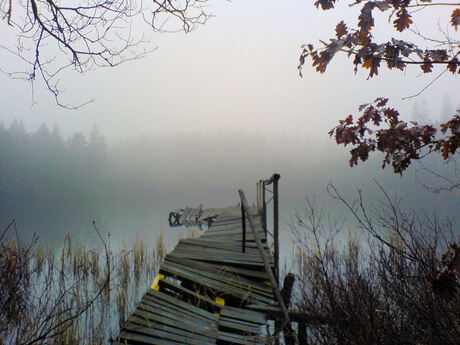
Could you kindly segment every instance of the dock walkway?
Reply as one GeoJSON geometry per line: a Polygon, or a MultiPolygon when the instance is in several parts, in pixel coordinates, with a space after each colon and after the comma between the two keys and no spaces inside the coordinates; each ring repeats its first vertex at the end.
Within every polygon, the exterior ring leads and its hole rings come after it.
{"type": "MultiPolygon", "coordinates": [[[[246,345],[263,344],[264,333],[268,315],[260,311],[279,309],[260,253],[246,219],[246,233],[243,253],[243,222],[241,206],[233,206],[229,208],[201,210],[203,214],[213,217],[206,217],[209,227],[197,239],[181,239],[174,250],[167,255],[154,282],[143,297],[133,314],[120,331],[118,344],[198,345],[209,344],[242,344],[246,345]]],[[[256,208],[252,207],[248,210],[254,223],[256,232],[263,245],[266,256],[272,269],[275,267],[274,256],[268,251],[266,235],[256,208]]],[[[181,223],[178,218],[176,224],[181,223]]]]}

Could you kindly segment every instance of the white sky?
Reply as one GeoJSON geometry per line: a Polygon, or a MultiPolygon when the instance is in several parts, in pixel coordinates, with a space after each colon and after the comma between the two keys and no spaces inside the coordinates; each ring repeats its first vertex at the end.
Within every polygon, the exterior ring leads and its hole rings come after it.
{"type": "MultiPolygon", "coordinates": [[[[331,37],[336,23],[343,18],[350,24],[355,25],[357,14],[342,1],[337,10],[326,12],[315,9],[313,2],[296,0],[286,1],[236,0],[232,2],[211,1],[211,11],[217,16],[190,34],[151,34],[151,46],[159,48],[145,59],[129,62],[113,69],[101,69],[81,75],[70,73],[63,74],[61,84],[66,91],[63,100],[78,102],[94,99],[93,103],[75,111],[57,108],[51,95],[37,82],[35,90],[36,105],[31,107],[31,90],[28,84],[0,75],[0,120],[7,125],[15,118],[23,119],[28,129],[33,130],[44,121],[52,126],[56,122],[64,134],[80,131],[87,133],[95,122],[110,142],[141,133],[153,135],[192,131],[212,131],[218,129],[237,129],[275,135],[294,134],[312,137],[327,137],[327,131],[350,112],[356,114],[357,105],[373,100],[377,96],[390,97],[394,106],[410,114],[413,101],[401,101],[401,97],[416,94],[434,78],[437,74],[421,75],[419,67],[411,67],[405,73],[380,70],[378,78],[367,80],[366,70],[354,75],[352,63],[343,56],[332,61],[324,75],[314,72],[307,61],[303,79],[298,77],[297,67],[301,44],[331,37]]],[[[448,93],[454,107],[460,103],[459,77],[446,73],[417,99],[426,100],[434,115],[438,117],[444,95],[448,93]]],[[[418,29],[440,35],[436,26],[438,17],[449,17],[449,9],[439,8],[436,13],[427,12],[418,29]]],[[[0,49],[0,66],[14,66],[19,63],[0,49]]],[[[2,43],[12,40],[12,31],[1,21],[0,32],[2,43]]],[[[379,30],[376,35],[392,35],[396,33],[379,30]]],[[[458,40],[460,32],[451,31],[452,36],[458,40]]]]}

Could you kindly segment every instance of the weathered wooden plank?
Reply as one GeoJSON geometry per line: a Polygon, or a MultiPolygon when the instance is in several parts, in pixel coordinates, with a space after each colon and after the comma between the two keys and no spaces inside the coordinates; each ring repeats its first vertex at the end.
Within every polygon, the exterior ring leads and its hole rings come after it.
{"type": "MultiPolygon", "coordinates": [[[[176,249],[182,246],[182,245],[186,246],[190,246],[200,248],[210,248],[232,251],[240,253],[241,251],[241,246],[235,243],[226,241],[225,242],[219,241],[207,241],[205,242],[200,239],[191,239],[181,240],[176,247],[176,249]]],[[[258,253],[258,249],[255,242],[246,246],[249,253],[258,253]]]]}
{"type": "Polygon", "coordinates": [[[271,293],[270,286],[268,283],[268,277],[264,270],[262,272],[262,266],[254,264],[250,265],[246,263],[232,265],[231,259],[227,260],[231,263],[223,265],[226,260],[222,259],[216,260],[212,263],[206,261],[196,260],[191,260],[188,258],[184,258],[180,256],[173,255],[169,255],[166,261],[174,262],[194,268],[200,269],[220,275],[224,273],[232,277],[241,277],[241,281],[245,281],[250,282],[255,286],[265,288],[266,293],[271,293]],[[221,264],[215,264],[217,260],[221,264]],[[244,267],[246,267],[252,268],[250,269],[244,267]]]}
{"type": "Polygon", "coordinates": [[[220,312],[221,316],[230,317],[236,319],[244,320],[254,322],[252,323],[257,323],[261,325],[266,323],[266,318],[265,314],[258,312],[253,311],[246,308],[243,309],[241,308],[232,307],[228,306],[223,307],[220,312]]]}
{"type": "MultiPolygon", "coordinates": [[[[258,324],[251,323],[220,316],[222,317],[219,320],[219,324],[218,324],[220,329],[225,328],[229,329],[233,329],[239,332],[252,335],[257,335],[261,334],[261,326],[258,324]]],[[[244,310],[241,311],[244,312],[244,310]]]]}
{"type": "Polygon", "coordinates": [[[159,319],[161,318],[153,317],[148,313],[137,310],[134,315],[130,318],[129,323],[138,325],[149,328],[174,334],[183,337],[200,341],[203,343],[215,343],[215,337],[217,333],[217,326],[202,328],[197,327],[191,320],[183,319],[178,319],[174,324],[170,323],[162,323],[159,319]]]}
{"type": "Polygon", "coordinates": [[[254,261],[258,262],[261,261],[260,256],[255,255],[253,250],[243,253],[241,249],[241,241],[235,244],[235,248],[240,250],[232,250],[232,251],[224,249],[201,248],[199,247],[182,247],[170,253],[174,254],[178,253],[184,255],[187,253],[193,255],[201,253],[203,258],[206,258],[207,255],[212,255],[216,256],[220,255],[225,256],[231,256],[240,259],[247,259],[247,261],[254,261]]]}
{"type": "Polygon", "coordinates": [[[195,261],[168,256],[165,260],[164,265],[173,265],[178,268],[194,274],[216,280],[242,289],[247,290],[270,297],[273,297],[273,293],[271,287],[259,282],[253,281],[241,276],[232,273],[232,271],[223,267],[219,270],[212,270],[201,263],[195,261]]]}
{"type": "Polygon", "coordinates": [[[221,331],[219,331],[217,336],[217,340],[228,342],[232,344],[252,345],[257,344],[263,344],[263,343],[260,338],[261,337],[255,336],[245,335],[241,335],[233,333],[221,331]]]}
{"type": "MultiPolygon", "coordinates": [[[[230,225],[236,225],[241,227],[242,223],[242,219],[240,214],[239,217],[229,219],[221,218],[222,217],[215,218],[211,225],[208,229],[210,229],[221,226],[230,225]]],[[[258,226],[262,223],[259,217],[255,215],[252,215],[255,221],[255,225],[258,226]]]]}
{"type": "MultiPolygon", "coordinates": [[[[124,327],[125,332],[129,331],[131,337],[134,335],[143,336],[145,341],[149,341],[148,344],[157,344],[156,340],[161,339],[170,341],[175,342],[180,344],[197,345],[207,344],[212,345],[217,343],[211,339],[210,341],[203,338],[199,339],[193,338],[192,335],[180,335],[171,332],[158,329],[152,327],[146,326],[131,323],[127,323],[124,327]]],[[[123,334],[121,334],[120,337],[122,339],[127,337],[123,334]]],[[[136,340],[131,338],[130,340],[136,340]]]]}
{"type": "Polygon", "coordinates": [[[210,231],[208,230],[210,229],[222,226],[231,225],[237,225],[242,223],[241,217],[235,218],[224,218],[218,217],[213,220],[210,226],[206,231],[210,231]]]}
{"type": "Polygon", "coordinates": [[[250,304],[246,305],[246,309],[247,307],[248,309],[265,313],[276,312],[281,312],[281,308],[277,305],[270,305],[254,303],[255,304],[250,304]]]}
{"type": "MultiPolygon", "coordinates": [[[[225,229],[221,230],[211,231],[204,233],[203,233],[202,237],[217,236],[228,236],[235,237],[239,236],[242,237],[242,232],[241,228],[237,228],[239,229],[225,229]]],[[[258,237],[262,237],[264,234],[263,230],[259,230],[258,233],[260,236],[258,237]]],[[[251,233],[246,232],[246,237],[247,239],[251,239],[251,233]]]]}
{"type": "Polygon", "coordinates": [[[131,344],[136,345],[140,344],[157,345],[180,345],[184,344],[168,340],[153,337],[133,332],[123,330],[120,334],[119,338],[119,344],[126,345],[126,344],[131,345],[131,344]]]}
{"type": "Polygon", "coordinates": [[[162,300],[156,299],[152,296],[148,296],[144,298],[138,308],[147,311],[161,315],[165,315],[165,317],[172,319],[176,319],[180,318],[185,319],[193,319],[196,323],[205,327],[212,324],[216,322],[215,320],[211,320],[203,317],[198,314],[186,309],[182,309],[177,307],[171,307],[167,302],[162,300]]]}
{"type": "MultiPolygon", "coordinates": [[[[183,310],[177,309],[168,309],[158,303],[153,303],[145,298],[138,306],[137,310],[132,314],[135,315],[138,311],[142,311],[142,313],[149,313],[145,316],[149,316],[153,320],[166,324],[175,325],[176,320],[183,320],[180,322],[187,322],[187,320],[193,320],[194,324],[197,329],[207,329],[215,325],[215,321],[201,319],[196,316],[196,314],[188,313],[183,310]]],[[[179,324],[177,326],[181,327],[179,324]]]]}
{"type": "MultiPolygon", "coordinates": [[[[241,248],[241,245],[242,239],[238,239],[234,241],[226,240],[226,242],[230,243],[235,246],[235,242],[239,242],[236,245],[241,248]]],[[[216,242],[212,237],[206,238],[204,238],[200,237],[200,240],[204,242],[210,242],[212,243],[216,242]]],[[[255,245],[255,241],[254,240],[248,241],[250,240],[246,240],[246,248],[249,246],[253,247],[255,245]]],[[[264,246],[265,250],[267,250],[267,246],[266,242],[262,242],[262,243],[264,246]]],[[[222,242],[222,238],[217,240],[221,240],[222,242]]]]}
{"type": "Polygon", "coordinates": [[[264,285],[268,279],[267,274],[263,271],[260,270],[260,266],[256,266],[257,269],[251,269],[247,268],[247,265],[243,265],[244,261],[239,261],[233,264],[232,259],[226,260],[223,262],[216,263],[215,261],[204,261],[200,259],[196,260],[192,259],[194,261],[199,261],[203,266],[212,270],[219,270],[226,269],[229,273],[247,277],[247,278],[254,279],[257,281],[263,281],[264,285]],[[225,265],[221,264],[224,263],[225,265]]]}
{"type": "Polygon", "coordinates": [[[200,310],[208,311],[198,306],[195,306],[188,303],[180,300],[175,297],[176,301],[180,302],[185,303],[185,306],[179,306],[172,304],[168,301],[163,299],[159,299],[154,296],[147,294],[142,300],[142,302],[153,308],[157,308],[163,313],[173,313],[187,316],[193,318],[199,322],[203,322],[207,323],[212,322],[216,322],[217,318],[213,313],[205,314],[200,313],[200,310]]]}
{"type": "MultiPolygon", "coordinates": [[[[235,246],[235,244],[230,242],[224,241],[225,242],[219,241],[213,241],[215,242],[210,241],[205,243],[203,243],[200,238],[196,239],[183,239],[179,241],[178,245],[183,245],[181,244],[201,247],[205,247],[223,249],[227,249],[232,250],[235,246]]],[[[254,246],[250,248],[258,249],[256,248],[258,247],[254,246]]]]}
{"type": "Polygon", "coordinates": [[[242,300],[251,303],[258,301],[268,304],[272,303],[273,299],[268,297],[267,294],[259,291],[255,291],[252,285],[246,287],[240,284],[235,280],[229,279],[223,280],[216,276],[212,277],[210,274],[203,272],[201,274],[198,272],[192,272],[188,269],[169,263],[165,263],[160,270],[161,273],[175,277],[180,277],[180,278],[192,281],[200,285],[214,290],[221,294],[232,295],[242,300]]]}
{"type": "Polygon", "coordinates": [[[149,289],[146,294],[156,298],[161,301],[162,300],[167,303],[169,303],[183,309],[188,310],[202,317],[209,319],[213,321],[217,321],[218,317],[213,314],[206,311],[200,308],[190,305],[187,303],[179,300],[173,297],[155,290],[149,289]]]}
{"type": "MultiPolygon", "coordinates": [[[[264,271],[264,267],[263,262],[259,261],[257,258],[249,256],[236,257],[235,255],[232,255],[225,252],[213,254],[208,254],[206,255],[195,252],[181,251],[171,253],[166,258],[180,258],[203,262],[217,263],[223,266],[227,266],[231,264],[234,266],[239,266],[247,268],[250,268],[246,266],[254,266],[255,270],[262,272],[264,271]]],[[[274,267],[274,263],[271,259],[271,266],[274,267]]]]}
{"type": "MultiPolygon", "coordinates": [[[[242,235],[242,231],[241,227],[237,228],[219,229],[214,230],[212,229],[207,231],[203,233],[200,237],[214,235],[224,235],[224,234],[237,236],[235,235],[242,235]]],[[[261,226],[256,228],[257,233],[259,234],[262,239],[265,239],[265,232],[264,232],[262,227],[261,226]]],[[[247,235],[251,235],[251,233],[247,232],[247,235]]]]}
{"type": "Polygon", "coordinates": [[[161,339],[150,338],[143,335],[127,332],[123,332],[124,336],[120,337],[119,342],[116,342],[112,344],[115,345],[144,345],[144,344],[148,345],[152,344],[159,345],[183,345],[182,343],[174,342],[161,339]]]}
{"type": "MultiPolygon", "coordinates": [[[[224,241],[241,242],[242,238],[241,234],[221,234],[213,233],[208,235],[204,234],[200,238],[204,240],[208,239],[212,239],[213,241],[220,240],[224,241]]],[[[249,235],[246,237],[246,241],[253,241],[256,239],[252,236],[254,235],[249,235]]]]}
{"type": "Polygon", "coordinates": [[[169,289],[173,291],[181,293],[183,295],[196,299],[199,307],[208,310],[204,306],[208,306],[213,312],[218,311],[222,308],[222,305],[217,303],[213,300],[196,292],[181,286],[165,279],[159,280],[160,287],[165,289],[169,289]]]}
{"type": "Polygon", "coordinates": [[[183,255],[187,253],[194,254],[201,254],[204,259],[207,255],[226,255],[236,257],[241,259],[245,258],[249,261],[262,261],[259,254],[252,250],[247,250],[244,254],[241,250],[241,243],[236,243],[233,248],[211,248],[195,246],[185,245],[178,246],[175,250],[170,253],[175,254],[181,253],[183,255]]]}

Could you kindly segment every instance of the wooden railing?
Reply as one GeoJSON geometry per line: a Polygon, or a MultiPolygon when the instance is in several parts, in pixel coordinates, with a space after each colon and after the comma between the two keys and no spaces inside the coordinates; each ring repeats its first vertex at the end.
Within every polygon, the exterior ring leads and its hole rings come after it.
{"type": "Polygon", "coordinates": [[[257,184],[257,208],[258,212],[261,216],[262,224],[267,238],[268,231],[267,220],[267,205],[271,202],[273,202],[273,233],[271,234],[273,237],[274,254],[275,262],[275,267],[274,271],[276,279],[279,285],[279,201],[278,182],[280,178],[280,175],[275,173],[269,179],[265,180],[260,180],[257,184]],[[272,197],[267,200],[266,197],[266,192],[272,193],[272,197]],[[273,184],[273,189],[271,190],[267,187],[273,184]]]}
{"type": "Polygon", "coordinates": [[[243,213],[247,218],[250,227],[255,241],[264,264],[265,269],[270,281],[272,288],[274,294],[280,306],[283,316],[283,320],[285,324],[289,323],[289,316],[288,311],[285,304],[278,286],[279,286],[278,281],[276,280],[269,263],[266,252],[263,246],[256,229],[254,222],[250,213],[250,209],[245,196],[244,192],[240,188],[239,192],[243,213]]]}

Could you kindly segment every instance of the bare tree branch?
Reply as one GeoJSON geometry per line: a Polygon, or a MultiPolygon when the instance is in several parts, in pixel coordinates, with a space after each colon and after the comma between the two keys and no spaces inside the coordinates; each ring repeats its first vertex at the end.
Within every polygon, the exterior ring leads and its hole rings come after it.
{"type": "Polygon", "coordinates": [[[34,83],[38,77],[60,107],[75,109],[91,101],[76,105],[62,104],[61,97],[62,90],[59,85],[59,77],[64,70],[70,69],[82,73],[97,67],[115,67],[122,63],[144,57],[155,49],[147,48],[148,41],[144,32],[146,28],[158,32],[184,31],[189,32],[209,19],[212,16],[204,11],[207,0],[181,0],[177,1],[165,0],[151,0],[150,4],[134,0],[78,0],[76,4],[65,0],[19,0],[15,2],[4,0],[0,2],[0,17],[10,25],[17,38],[17,43],[3,44],[0,47],[24,63],[24,70],[20,71],[15,70],[6,72],[7,75],[34,83]]]}

